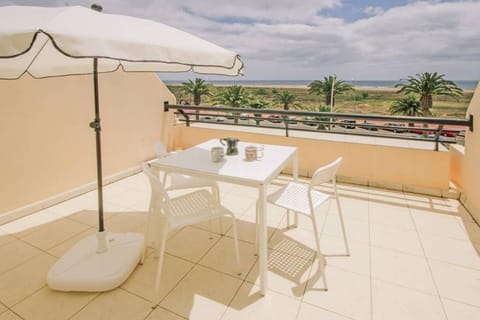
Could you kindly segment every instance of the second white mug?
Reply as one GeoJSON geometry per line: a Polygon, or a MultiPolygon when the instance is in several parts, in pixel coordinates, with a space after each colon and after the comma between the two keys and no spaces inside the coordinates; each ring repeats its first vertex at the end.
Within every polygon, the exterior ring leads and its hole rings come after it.
{"type": "Polygon", "coordinates": [[[248,161],[260,160],[263,156],[263,146],[258,146],[250,145],[245,148],[245,159],[248,161]]]}

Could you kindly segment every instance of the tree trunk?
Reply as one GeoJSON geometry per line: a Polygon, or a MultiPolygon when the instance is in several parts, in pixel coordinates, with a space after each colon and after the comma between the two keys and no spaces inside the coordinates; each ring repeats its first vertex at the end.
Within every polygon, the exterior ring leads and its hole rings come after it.
{"type": "Polygon", "coordinates": [[[433,102],[432,95],[422,95],[420,98],[420,105],[422,110],[423,116],[431,116],[431,112],[430,109],[432,108],[433,102]]]}
{"type": "Polygon", "coordinates": [[[201,101],[201,96],[197,94],[195,95],[194,96],[194,105],[200,105],[201,101]]]}
{"type": "MultiPolygon", "coordinates": [[[[198,106],[201,102],[201,96],[197,94],[195,94],[193,98],[195,100],[193,101],[195,106],[198,106]]],[[[199,120],[199,112],[197,109],[196,114],[196,120],[199,120]]]]}
{"type": "MultiPolygon", "coordinates": [[[[332,94],[328,94],[327,96],[326,94],[325,101],[325,105],[328,106],[332,103],[330,102],[334,102],[333,103],[334,106],[335,102],[335,97],[333,97],[333,100],[332,100],[331,95],[332,94]]],[[[333,107],[332,105],[332,109],[333,107]]]]}
{"type": "Polygon", "coordinates": [[[260,113],[254,113],[255,121],[257,126],[260,125],[260,122],[262,118],[262,114],[260,113]]]}
{"type": "MultiPolygon", "coordinates": [[[[420,98],[420,104],[422,111],[422,115],[425,116],[431,116],[431,112],[430,110],[432,106],[433,102],[432,95],[422,95],[420,98]]],[[[428,130],[424,130],[423,132],[423,137],[426,138],[428,137],[428,130]]],[[[428,124],[424,122],[423,127],[425,129],[429,128],[428,127],[428,124]]]]}

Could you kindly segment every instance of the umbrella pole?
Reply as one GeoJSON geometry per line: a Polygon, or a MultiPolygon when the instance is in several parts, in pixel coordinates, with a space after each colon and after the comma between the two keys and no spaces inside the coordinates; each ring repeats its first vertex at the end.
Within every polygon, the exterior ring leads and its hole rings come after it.
{"type": "Polygon", "coordinates": [[[98,203],[98,216],[99,220],[98,239],[98,252],[103,252],[107,250],[106,245],[106,238],[104,232],[103,205],[103,193],[102,170],[101,147],[101,129],[99,111],[99,104],[98,81],[98,60],[95,56],[93,59],[93,71],[94,93],[95,117],[94,121],[90,123],[90,127],[95,130],[96,140],[96,151],[97,173],[97,181],[98,203]]]}
{"type": "Polygon", "coordinates": [[[95,119],[90,123],[90,127],[94,129],[96,134],[96,151],[97,169],[99,229],[96,235],[91,235],[81,240],[64,254],[50,270],[47,276],[47,283],[50,288],[62,291],[85,291],[90,292],[109,291],[121,285],[139,262],[142,264],[145,251],[144,236],[140,234],[131,232],[121,234],[109,233],[107,242],[107,231],[104,230],[103,215],[102,163],[101,158],[101,130],[99,112],[98,73],[98,60],[94,57],[93,64],[94,96],[95,102],[95,119]],[[93,241],[96,237],[97,242],[93,241]]]}

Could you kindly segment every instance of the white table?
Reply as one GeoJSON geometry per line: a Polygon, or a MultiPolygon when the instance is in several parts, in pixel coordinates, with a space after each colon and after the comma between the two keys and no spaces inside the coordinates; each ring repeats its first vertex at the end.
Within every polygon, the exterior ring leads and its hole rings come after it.
{"type": "Polygon", "coordinates": [[[171,154],[164,158],[152,161],[152,165],[166,172],[200,176],[214,180],[254,187],[258,189],[257,211],[259,215],[260,232],[259,237],[259,249],[260,283],[261,292],[264,296],[268,287],[267,280],[267,262],[268,258],[267,241],[266,204],[266,188],[280,173],[288,163],[293,162],[293,171],[294,179],[298,179],[298,169],[297,148],[295,147],[264,144],[263,159],[254,161],[245,161],[245,147],[249,145],[259,145],[255,143],[239,142],[238,147],[238,155],[225,156],[223,161],[216,163],[212,162],[210,151],[213,146],[222,146],[217,138],[205,142],[180,152],[171,154]]]}

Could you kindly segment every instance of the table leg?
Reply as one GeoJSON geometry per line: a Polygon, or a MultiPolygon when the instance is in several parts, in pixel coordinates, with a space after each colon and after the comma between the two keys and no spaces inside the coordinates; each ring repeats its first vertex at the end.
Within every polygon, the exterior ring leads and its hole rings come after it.
{"type": "Polygon", "coordinates": [[[262,295],[266,295],[266,293],[268,286],[267,276],[268,268],[267,270],[268,256],[267,233],[266,206],[266,186],[262,185],[259,189],[259,199],[258,203],[259,207],[259,220],[258,222],[260,226],[259,245],[259,260],[260,282],[260,290],[262,295]]]}

